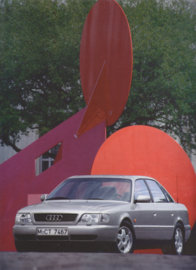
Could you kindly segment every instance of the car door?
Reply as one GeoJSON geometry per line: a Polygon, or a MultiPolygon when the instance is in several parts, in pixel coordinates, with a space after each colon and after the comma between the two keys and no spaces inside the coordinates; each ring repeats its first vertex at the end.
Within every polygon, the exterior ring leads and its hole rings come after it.
{"type": "Polygon", "coordinates": [[[150,190],[150,192],[153,198],[153,208],[154,210],[152,218],[152,222],[154,233],[154,234],[153,238],[156,239],[167,240],[172,238],[174,226],[174,217],[175,219],[174,212],[174,204],[170,201],[161,187],[157,182],[153,180],[145,179],[145,181],[147,184],[150,190]]]}
{"type": "Polygon", "coordinates": [[[146,184],[144,180],[142,179],[138,179],[135,181],[134,192],[134,211],[132,212],[134,223],[134,227],[137,240],[138,239],[152,239],[153,237],[153,218],[152,218],[155,211],[154,206],[153,202],[152,204],[152,199],[148,189],[146,184]],[[149,196],[151,199],[149,202],[137,202],[138,195],[139,196],[149,196]]]}

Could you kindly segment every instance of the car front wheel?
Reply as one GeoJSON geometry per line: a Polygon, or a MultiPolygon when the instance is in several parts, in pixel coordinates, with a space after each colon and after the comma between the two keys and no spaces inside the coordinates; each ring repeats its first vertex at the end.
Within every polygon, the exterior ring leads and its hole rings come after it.
{"type": "Polygon", "coordinates": [[[116,242],[116,244],[117,252],[124,253],[124,254],[129,253],[133,253],[134,249],[134,245],[135,239],[133,230],[131,225],[129,222],[125,221],[120,227],[118,231],[116,242]]]}

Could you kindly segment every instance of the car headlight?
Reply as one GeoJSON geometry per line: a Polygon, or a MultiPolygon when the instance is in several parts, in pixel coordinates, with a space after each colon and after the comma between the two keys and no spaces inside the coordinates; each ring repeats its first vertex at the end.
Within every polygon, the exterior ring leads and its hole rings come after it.
{"type": "Polygon", "coordinates": [[[101,214],[100,221],[103,223],[108,223],[109,221],[109,215],[107,214],[103,214],[105,213],[101,214]]]}
{"type": "Polygon", "coordinates": [[[86,225],[97,224],[99,220],[99,214],[84,214],[81,218],[80,222],[83,223],[88,224],[86,225]]]}
{"type": "Polygon", "coordinates": [[[80,220],[80,223],[83,223],[88,225],[97,224],[98,224],[99,220],[100,220],[101,223],[107,223],[109,220],[109,215],[107,214],[86,214],[82,215],[82,216],[80,220]]]}
{"type": "Polygon", "coordinates": [[[28,213],[17,213],[16,218],[16,224],[21,224],[23,225],[28,224],[32,224],[32,220],[30,214],[28,213]]]}

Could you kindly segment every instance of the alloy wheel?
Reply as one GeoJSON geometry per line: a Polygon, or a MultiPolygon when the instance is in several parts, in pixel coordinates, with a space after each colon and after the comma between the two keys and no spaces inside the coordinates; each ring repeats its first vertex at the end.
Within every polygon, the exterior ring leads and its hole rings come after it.
{"type": "Polygon", "coordinates": [[[121,226],[123,227],[120,227],[118,232],[117,239],[117,244],[118,250],[122,253],[126,253],[130,252],[133,244],[133,236],[131,230],[127,227],[125,226],[121,226]]]}
{"type": "Polygon", "coordinates": [[[178,255],[181,255],[182,254],[183,246],[183,235],[181,230],[178,226],[175,231],[174,242],[175,240],[174,244],[175,246],[175,250],[178,255]]]}

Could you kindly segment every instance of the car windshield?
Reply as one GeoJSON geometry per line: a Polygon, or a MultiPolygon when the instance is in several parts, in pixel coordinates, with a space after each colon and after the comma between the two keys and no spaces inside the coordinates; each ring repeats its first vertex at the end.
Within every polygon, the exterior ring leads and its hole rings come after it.
{"type": "Polygon", "coordinates": [[[86,200],[110,200],[127,201],[131,201],[131,194],[132,184],[131,180],[126,179],[112,178],[77,178],[73,179],[69,179],[60,184],[47,198],[47,200],[86,200]]]}

